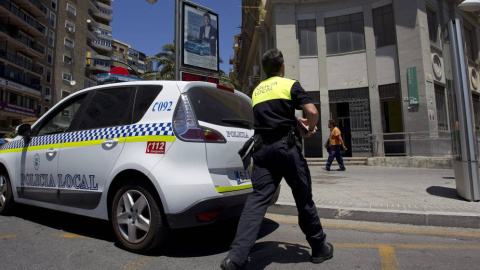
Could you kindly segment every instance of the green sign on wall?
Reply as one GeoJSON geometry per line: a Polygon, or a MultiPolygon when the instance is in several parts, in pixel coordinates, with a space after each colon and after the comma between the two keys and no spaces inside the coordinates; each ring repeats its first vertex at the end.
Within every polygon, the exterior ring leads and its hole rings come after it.
{"type": "Polygon", "coordinates": [[[419,104],[418,89],[417,76],[416,67],[410,67],[408,68],[407,69],[407,82],[409,98],[409,103],[410,105],[414,105],[419,104]]]}

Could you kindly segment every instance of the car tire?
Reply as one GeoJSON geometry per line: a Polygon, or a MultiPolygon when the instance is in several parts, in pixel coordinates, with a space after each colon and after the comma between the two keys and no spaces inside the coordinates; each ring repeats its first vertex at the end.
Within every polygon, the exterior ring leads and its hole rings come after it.
{"type": "Polygon", "coordinates": [[[4,172],[0,171],[0,215],[8,215],[12,210],[14,205],[13,192],[12,194],[11,184],[8,175],[4,172]]]}
{"type": "Polygon", "coordinates": [[[153,188],[142,183],[130,182],[118,189],[113,200],[111,211],[111,217],[113,229],[118,242],[124,249],[137,253],[143,253],[161,245],[166,241],[169,229],[163,214],[160,201],[153,188]]]}

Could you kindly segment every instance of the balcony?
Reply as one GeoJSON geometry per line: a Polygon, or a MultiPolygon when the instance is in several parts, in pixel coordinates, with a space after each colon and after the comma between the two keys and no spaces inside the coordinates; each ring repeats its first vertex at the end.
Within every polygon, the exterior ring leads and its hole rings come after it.
{"type": "Polygon", "coordinates": [[[3,50],[0,50],[0,58],[4,59],[18,66],[41,75],[43,74],[43,69],[41,66],[37,66],[22,59],[13,54],[7,52],[3,50]]]}
{"type": "Polygon", "coordinates": [[[110,46],[104,45],[97,42],[90,42],[88,45],[96,51],[100,53],[107,53],[112,52],[112,47],[110,46]]]}
{"type": "Polygon", "coordinates": [[[12,5],[11,5],[10,1],[6,0],[0,0],[0,17],[4,19],[8,18],[7,25],[13,25],[17,27],[30,35],[34,37],[45,37],[45,27],[41,24],[40,24],[33,18],[29,16],[25,16],[24,12],[20,9],[12,5]]]}
{"type": "Polygon", "coordinates": [[[44,5],[37,0],[15,0],[15,3],[19,6],[26,10],[31,14],[37,17],[47,18],[48,14],[47,9],[44,5]]]}
{"type": "Polygon", "coordinates": [[[33,58],[42,58],[45,53],[45,46],[37,42],[30,39],[23,35],[19,34],[19,30],[13,26],[7,26],[0,23],[0,40],[7,42],[10,46],[18,51],[26,53],[29,56],[33,58]]]}
{"type": "Polygon", "coordinates": [[[90,2],[90,7],[92,11],[97,12],[99,11],[99,6],[96,0],[89,0],[90,2]]]}

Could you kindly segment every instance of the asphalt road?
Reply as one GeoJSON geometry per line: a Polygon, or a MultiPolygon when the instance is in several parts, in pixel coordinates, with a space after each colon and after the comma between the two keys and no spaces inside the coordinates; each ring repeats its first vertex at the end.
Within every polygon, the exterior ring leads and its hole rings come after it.
{"type": "MultiPolygon", "coordinates": [[[[0,232],[1,268],[6,270],[13,269],[122,269],[126,270],[143,269],[219,269],[219,264],[226,255],[236,227],[234,222],[224,222],[211,226],[175,231],[164,249],[145,255],[134,254],[123,250],[116,245],[109,223],[104,221],[32,207],[22,206],[14,216],[0,216],[0,232]]],[[[468,229],[416,226],[336,220],[322,220],[328,241],[333,243],[335,250],[334,258],[319,265],[314,265],[308,262],[310,249],[296,222],[295,216],[267,215],[258,240],[252,251],[248,269],[390,269],[478,269],[480,262],[480,229],[468,229]]]]}

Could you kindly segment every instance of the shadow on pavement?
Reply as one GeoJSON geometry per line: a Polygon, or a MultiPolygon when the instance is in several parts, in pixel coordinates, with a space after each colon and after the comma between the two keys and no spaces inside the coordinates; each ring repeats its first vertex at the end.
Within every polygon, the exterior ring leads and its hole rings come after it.
{"type": "Polygon", "coordinates": [[[282,264],[292,264],[292,269],[295,269],[295,264],[299,263],[308,262],[310,255],[310,250],[309,246],[304,246],[302,245],[289,243],[272,241],[267,241],[265,242],[257,243],[253,248],[250,255],[250,261],[247,266],[247,269],[264,269],[273,263],[282,264]]]}
{"type": "Polygon", "coordinates": [[[428,193],[431,195],[452,199],[458,200],[462,200],[463,201],[464,199],[457,195],[457,192],[455,188],[444,187],[438,186],[431,186],[426,189],[427,193],[428,193]]]}
{"type": "Polygon", "coordinates": [[[110,242],[114,242],[115,238],[110,224],[108,221],[62,212],[28,205],[16,204],[12,215],[22,219],[58,230],[91,238],[94,238],[110,242]]]}
{"type": "MultiPolygon", "coordinates": [[[[227,252],[235,236],[238,223],[238,219],[221,221],[215,224],[201,227],[173,230],[164,249],[153,252],[152,256],[184,257],[200,257],[227,252]]],[[[257,239],[260,239],[274,232],[280,225],[276,222],[265,218],[257,239]]]]}

